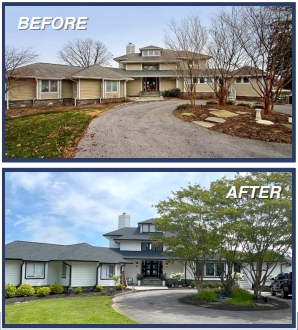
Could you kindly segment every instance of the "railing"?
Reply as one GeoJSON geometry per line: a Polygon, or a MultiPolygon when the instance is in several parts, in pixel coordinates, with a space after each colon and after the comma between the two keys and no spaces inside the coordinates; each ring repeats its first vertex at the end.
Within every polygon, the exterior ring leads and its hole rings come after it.
{"type": "Polygon", "coordinates": [[[236,89],[232,86],[230,86],[228,94],[228,99],[231,99],[236,100],[236,89]]]}

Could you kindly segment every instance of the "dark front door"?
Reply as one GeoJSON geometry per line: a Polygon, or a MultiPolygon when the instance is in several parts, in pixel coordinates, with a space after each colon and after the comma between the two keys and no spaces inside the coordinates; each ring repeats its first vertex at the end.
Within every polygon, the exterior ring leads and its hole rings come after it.
{"type": "Polygon", "coordinates": [[[146,261],[145,264],[145,277],[158,277],[158,261],[146,261]]]}
{"type": "Polygon", "coordinates": [[[158,79],[155,77],[145,77],[147,78],[143,78],[143,90],[146,91],[158,91],[158,79]]]}

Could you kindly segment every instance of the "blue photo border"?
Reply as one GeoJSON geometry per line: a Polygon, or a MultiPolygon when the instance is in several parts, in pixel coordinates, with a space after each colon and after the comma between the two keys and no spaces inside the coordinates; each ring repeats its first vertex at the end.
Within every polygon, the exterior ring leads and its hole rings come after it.
{"type": "MultiPolygon", "coordinates": [[[[271,172],[288,172],[292,173],[292,184],[293,188],[292,195],[292,221],[293,227],[292,266],[294,275],[293,278],[293,292],[296,293],[296,217],[295,219],[296,211],[296,184],[296,169],[290,168],[276,168],[272,169],[256,168],[219,168],[215,169],[205,168],[188,168],[182,169],[170,168],[145,168],[141,169],[137,168],[119,168],[115,169],[105,168],[100,169],[80,168],[79,169],[73,168],[45,168],[41,169],[31,168],[2,168],[2,204],[3,202],[2,217],[4,221],[5,218],[5,174],[12,172],[174,172],[172,171],[179,172],[267,172],[271,170],[271,172]]],[[[2,302],[2,324],[3,328],[157,328],[155,327],[164,328],[296,328],[296,299],[292,299],[292,324],[252,324],[248,325],[242,324],[224,324],[220,325],[216,324],[197,324],[193,325],[185,324],[171,324],[149,325],[145,324],[129,325],[74,325],[64,325],[60,324],[48,325],[37,325],[33,324],[27,325],[5,324],[5,295],[3,291],[2,302]]],[[[5,221],[2,222],[2,289],[5,285],[5,221]]],[[[280,310],[281,319],[282,321],[283,310],[280,310]]]]}
{"type": "Polygon", "coordinates": [[[2,69],[5,73],[5,55],[4,51],[5,47],[5,7],[12,6],[121,6],[196,6],[227,6],[262,5],[266,6],[273,5],[291,6],[293,10],[293,32],[292,45],[293,67],[292,90],[294,91],[292,99],[292,105],[293,131],[292,158],[75,158],[41,158],[5,158],[5,96],[5,75],[2,76],[2,105],[3,109],[2,122],[2,161],[15,163],[22,162],[34,162],[38,163],[42,162],[65,162],[69,163],[92,162],[152,162],[185,162],[189,163],[194,162],[215,162],[213,163],[223,162],[227,163],[232,162],[278,162],[283,163],[296,161],[296,101],[296,97],[295,93],[296,89],[296,2],[260,2],[256,3],[252,2],[176,2],[141,2],[95,2],[62,2],[58,3],[52,2],[2,2],[2,69]]]}

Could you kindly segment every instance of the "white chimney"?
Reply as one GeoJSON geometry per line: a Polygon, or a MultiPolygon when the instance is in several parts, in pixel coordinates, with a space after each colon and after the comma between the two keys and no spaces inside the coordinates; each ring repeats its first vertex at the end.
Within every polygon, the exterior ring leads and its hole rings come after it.
{"type": "Polygon", "coordinates": [[[125,213],[124,213],[118,217],[118,229],[120,229],[126,227],[130,227],[130,215],[129,215],[125,213]]]}
{"type": "Polygon", "coordinates": [[[135,45],[130,42],[126,47],[126,54],[135,53],[135,45]]]}

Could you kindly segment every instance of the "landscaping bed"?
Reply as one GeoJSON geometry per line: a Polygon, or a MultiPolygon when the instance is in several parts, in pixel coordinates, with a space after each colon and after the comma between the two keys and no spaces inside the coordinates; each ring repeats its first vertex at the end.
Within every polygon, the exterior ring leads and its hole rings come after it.
{"type": "MultiPolygon", "coordinates": [[[[87,292],[83,292],[79,294],[74,293],[76,292],[70,293],[52,294],[48,294],[50,295],[44,297],[40,297],[36,295],[32,296],[20,297],[22,296],[17,296],[10,298],[6,298],[5,301],[5,305],[12,305],[29,302],[37,300],[44,300],[48,299],[65,298],[86,297],[107,296],[113,296],[122,292],[122,291],[117,290],[114,288],[104,288],[102,292],[93,292],[95,291],[87,292]]],[[[127,292],[132,290],[131,289],[123,289],[123,292],[127,292]]]]}
{"type": "Polygon", "coordinates": [[[222,299],[214,302],[204,299],[197,298],[197,294],[190,294],[179,299],[180,304],[181,303],[193,305],[200,307],[202,307],[220,310],[244,311],[258,311],[275,310],[286,309],[290,307],[286,302],[274,298],[268,297],[264,297],[257,299],[252,299],[255,306],[246,306],[227,304],[226,302],[230,299],[228,298],[222,299]]]}
{"type": "Polygon", "coordinates": [[[225,118],[226,122],[224,123],[216,123],[216,125],[207,129],[209,129],[221,133],[233,136],[269,142],[292,144],[292,130],[284,126],[283,124],[288,124],[288,115],[275,112],[269,115],[264,116],[264,112],[262,109],[261,114],[262,120],[267,120],[272,121],[275,125],[264,125],[256,123],[255,119],[256,115],[255,109],[244,106],[231,105],[221,106],[214,104],[210,104],[208,105],[198,105],[193,108],[188,108],[174,111],[173,114],[178,118],[186,122],[203,121],[208,117],[212,117],[217,118],[210,113],[210,109],[226,110],[234,113],[239,112],[248,112],[245,114],[238,114],[237,116],[225,118]],[[186,117],[183,113],[189,114],[186,117]]]}

